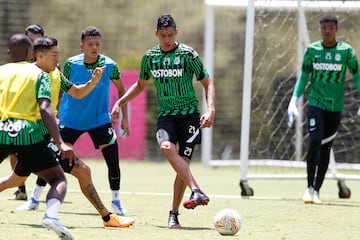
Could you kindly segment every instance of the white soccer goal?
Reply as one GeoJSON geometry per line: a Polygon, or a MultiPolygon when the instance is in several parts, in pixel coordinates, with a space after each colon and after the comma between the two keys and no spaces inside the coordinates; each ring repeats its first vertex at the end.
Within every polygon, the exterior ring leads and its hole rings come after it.
{"type": "MultiPolygon", "coordinates": [[[[356,1],[305,1],[295,0],[291,1],[259,0],[255,1],[217,0],[205,0],[206,9],[204,62],[215,83],[217,90],[217,109],[215,126],[211,129],[204,129],[201,156],[203,164],[207,166],[240,166],[240,183],[247,185],[246,181],[250,178],[306,178],[305,172],[296,171],[292,174],[282,174],[278,172],[265,173],[252,173],[247,166],[265,166],[305,168],[307,135],[305,118],[300,114],[295,128],[289,129],[286,124],[286,111],[301,64],[304,48],[310,42],[321,38],[319,31],[319,18],[325,13],[330,12],[339,16],[339,27],[338,38],[349,43],[360,53],[358,37],[360,22],[359,14],[360,2],[356,1]],[[214,136],[223,141],[213,143],[214,136]],[[219,17],[223,21],[216,21],[219,17]],[[223,91],[228,93],[222,96],[223,91]]],[[[360,103],[360,96],[355,89],[349,76],[347,82],[345,105],[342,122],[338,136],[335,141],[330,164],[331,174],[327,174],[326,178],[345,179],[360,179],[360,175],[352,174],[345,170],[360,170],[360,120],[356,113],[360,103]],[[344,169],[346,173],[340,173],[344,169]]],[[[302,109],[306,110],[306,102],[302,109]]],[[[250,189],[241,189],[246,192],[250,189]]]]}

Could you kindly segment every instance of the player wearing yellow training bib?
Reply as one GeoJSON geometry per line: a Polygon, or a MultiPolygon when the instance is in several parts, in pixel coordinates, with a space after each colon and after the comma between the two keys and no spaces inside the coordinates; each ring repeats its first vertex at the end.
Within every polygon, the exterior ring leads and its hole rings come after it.
{"type": "Polygon", "coordinates": [[[12,173],[6,177],[0,178],[0,192],[8,188],[14,187],[24,182],[31,173],[34,173],[48,182],[51,186],[47,196],[47,206],[45,214],[42,220],[42,226],[52,230],[60,237],[67,239],[73,239],[71,232],[65,227],[61,223],[58,218],[58,213],[67,190],[67,183],[62,169],[52,153],[47,147],[39,127],[36,123],[38,119],[42,118],[51,136],[65,158],[69,158],[70,162],[74,162],[75,158],[72,148],[66,145],[59,134],[54,114],[51,108],[50,79],[44,72],[35,65],[28,62],[32,54],[32,43],[30,39],[23,34],[14,34],[9,41],[9,54],[13,63],[6,64],[0,67],[0,153],[4,156],[11,154],[16,154],[17,158],[17,163],[12,173]]]}

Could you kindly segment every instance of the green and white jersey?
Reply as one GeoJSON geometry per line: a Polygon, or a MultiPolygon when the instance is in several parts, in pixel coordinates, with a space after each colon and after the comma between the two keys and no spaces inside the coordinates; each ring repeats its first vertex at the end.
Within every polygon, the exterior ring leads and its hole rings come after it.
{"type": "Polygon", "coordinates": [[[192,48],[184,44],[178,44],[176,48],[169,52],[163,52],[158,45],[147,51],[143,56],[140,69],[140,79],[145,80],[154,79],[157,92],[158,110],[158,116],[177,115],[185,115],[197,112],[199,112],[199,105],[195,90],[193,86],[193,76],[195,76],[198,81],[208,77],[208,74],[197,52],[192,48]]]}
{"type": "MultiPolygon", "coordinates": [[[[55,115],[57,115],[57,111],[56,108],[59,101],[59,94],[60,90],[66,93],[69,91],[69,90],[73,85],[72,81],[71,83],[58,69],[56,70],[58,74],[53,74],[54,71],[50,73],[49,72],[49,76],[51,81],[51,90],[52,90],[51,94],[52,98],[51,101],[52,109],[55,115]]],[[[48,130],[45,125],[42,119],[40,119],[36,121],[38,125],[40,129],[40,130],[44,136],[49,134],[48,130]]]]}
{"type": "Polygon", "coordinates": [[[359,89],[360,85],[360,75],[359,68],[354,49],[347,43],[339,41],[334,47],[330,48],[324,47],[321,40],[309,44],[303,57],[302,71],[296,84],[293,96],[300,97],[304,91],[310,77],[310,86],[308,98],[309,100],[309,106],[314,106],[324,110],[335,112],[339,112],[343,110],[344,100],[344,94],[346,71],[347,67],[352,75],[353,75],[356,87],[359,89]]]}
{"type": "Polygon", "coordinates": [[[0,144],[9,145],[30,145],[40,142],[44,140],[43,136],[39,127],[36,123],[40,109],[39,108],[37,100],[41,98],[51,99],[50,82],[49,76],[34,65],[26,62],[21,62],[2,65],[0,73],[0,103],[0,107],[2,114],[2,118],[0,122],[0,144]]]}

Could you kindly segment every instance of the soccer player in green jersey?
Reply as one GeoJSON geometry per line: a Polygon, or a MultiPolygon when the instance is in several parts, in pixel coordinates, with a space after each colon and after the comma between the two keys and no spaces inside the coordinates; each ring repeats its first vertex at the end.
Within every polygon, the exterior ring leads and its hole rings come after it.
{"type": "Polygon", "coordinates": [[[52,152],[48,149],[43,137],[43,135],[36,121],[42,119],[51,136],[65,158],[69,158],[72,164],[75,160],[75,156],[71,147],[67,146],[62,139],[58,130],[54,114],[51,108],[51,103],[50,80],[47,74],[33,64],[29,63],[32,53],[32,43],[30,39],[23,34],[14,34],[9,41],[9,52],[12,62],[1,66],[0,71],[0,153],[5,155],[16,154],[18,159],[14,169],[10,175],[0,179],[0,193],[5,187],[15,187],[21,185],[31,173],[33,173],[45,179],[51,186],[47,196],[47,208],[41,225],[52,230],[62,239],[73,239],[71,232],[65,227],[61,223],[58,218],[58,213],[67,190],[67,182],[62,169],[52,152]],[[13,186],[9,186],[6,184],[11,177],[18,179],[13,186]]]}
{"type": "MultiPolygon", "coordinates": [[[[25,29],[25,35],[29,37],[33,43],[37,38],[45,36],[44,35],[44,30],[40,25],[36,24],[34,24],[27,26],[25,29]]],[[[27,196],[26,189],[25,185],[20,185],[22,186],[18,186],[18,188],[14,193],[13,195],[8,198],[8,199],[13,200],[27,200],[27,196]]],[[[10,160],[11,168],[13,169],[15,165],[17,160],[16,156],[12,154],[12,155],[9,156],[10,160]]],[[[34,56],[33,55],[30,61],[31,62],[35,61],[34,60],[34,56]]]]}
{"type": "Polygon", "coordinates": [[[326,172],[328,168],[331,148],[339,127],[344,103],[345,76],[347,68],[352,75],[355,85],[360,93],[360,71],[354,49],[348,44],[335,38],[338,28],[338,21],[335,15],[324,15],[320,20],[320,28],[322,36],[322,40],[315,41],[308,46],[304,55],[301,73],[296,83],[294,91],[288,107],[288,123],[290,127],[294,119],[298,114],[297,101],[304,92],[307,84],[310,78],[310,83],[308,97],[308,129],[310,137],[307,158],[307,188],[303,197],[304,203],[310,203],[321,204],[319,192],[324,180],[326,172]]]}
{"type": "Polygon", "coordinates": [[[187,185],[192,192],[189,200],[184,202],[183,206],[188,209],[192,209],[199,205],[206,205],[209,200],[208,196],[201,191],[199,186],[192,174],[189,166],[195,145],[200,143],[201,137],[201,133],[200,128],[210,127],[213,125],[215,113],[215,91],[214,86],[197,52],[192,48],[176,41],[178,30],[175,22],[171,15],[165,14],[158,18],[155,34],[159,40],[159,44],[146,52],[143,56],[140,68],[139,79],[128,90],[114,105],[111,114],[114,122],[119,117],[119,113],[121,106],[137,96],[143,89],[147,87],[150,78],[153,78],[156,87],[158,104],[157,139],[162,153],[167,159],[177,174],[174,183],[172,208],[169,214],[168,223],[168,228],[181,228],[180,224],[178,220],[179,208],[187,185]],[[207,102],[207,112],[200,117],[199,105],[193,85],[193,78],[194,74],[204,89],[207,102]],[[176,143],[180,147],[177,151],[176,143]]]}

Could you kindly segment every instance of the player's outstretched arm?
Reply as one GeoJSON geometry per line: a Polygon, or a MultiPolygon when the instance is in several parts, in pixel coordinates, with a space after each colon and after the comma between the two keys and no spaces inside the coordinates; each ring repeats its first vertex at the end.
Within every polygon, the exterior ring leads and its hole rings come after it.
{"type": "Polygon", "coordinates": [[[103,67],[99,67],[95,68],[92,74],[92,78],[86,83],[79,85],[72,85],[72,86],[67,93],[73,97],[77,99],[83,98],[84,97],[91,92],[96,85],[98,83],[102,76],[103,72],[104,71],[106,67],[104,65],[103,67]]]}
{"type": "Polygon", "coordinates": [[[147,86],[149,81],[145,80],[138,79],[125,93],[121,98],[117,100],[113,106],[111,113],[111,119],[112,123],[116,123],[119,118],[119,115],[122,105],[126,104],[141,93],[147,86]]]}

